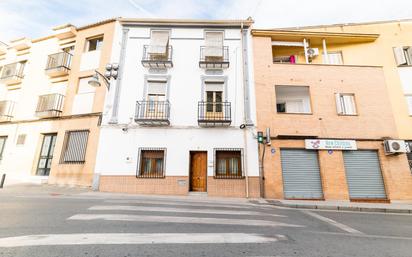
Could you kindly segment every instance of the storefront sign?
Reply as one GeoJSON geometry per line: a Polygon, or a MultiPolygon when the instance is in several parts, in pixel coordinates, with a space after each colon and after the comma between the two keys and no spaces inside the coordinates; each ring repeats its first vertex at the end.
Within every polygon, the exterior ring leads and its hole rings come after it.
{"type": "Polygon", "coordinates": [[[331,140],[311,139],[306,139],[305,142],[305,147],[306,149],[323,150],[357,150],[357,145],[355,140],[331,140]]]}

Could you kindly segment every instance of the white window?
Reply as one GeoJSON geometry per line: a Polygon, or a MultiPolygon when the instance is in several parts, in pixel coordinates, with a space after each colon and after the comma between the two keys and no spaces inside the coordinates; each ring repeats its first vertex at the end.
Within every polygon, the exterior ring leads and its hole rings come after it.
{"type": "Polygon", "coordinates": [[[311,113],[309,87],[305,86],[275,86],[276,96],[276,111],[279,113],[311,113]]]}
{"type": "Polygon", "coordinates": [[[152,31],[151,38],[151,45],[150,43],[149,53],[152,55],[166,55],[169,43],[169,31],[165,30],[158,30],[156,31],[152,31]]]}
{"type": "Polygon", "coordinates": [[[396,62],[398,66],[408,65],[412,65],[412,47],[406,46],[408,47],[394,47],[393,49],[396,62]]]}
{"type": "Polygon", "coordinates": [[[79,80],[77,94],[95,93],[96,88],[88,84],[88,81],[93,77],[83,77],[85,78],[80,78],[79,80]]]}
{"type": "MultiPolygon", "coordinates": [[[[340,52],[329,52],[327,53],[328,57],[328,62],[323,61],[325,63],[333,65],[343,65],[343,61],[342,52],[338,51],[340,52]]],[[[325,54],[324,57],[325,59],[325,54]]]]}
{"type": "Polygon", "coordinates": [[[205,51],[205,56],[208,57],[223,57],[223,41],[224,33],[221,31],[207,31],[209,32],[205,32],[205,42],[206,46],[205,51]]]}
{"type": "Polygon", "coordinates": [[[409,111],[409,114],[412,115],[412,95],[407,95],[406,98],[409,111]]]}
{"type": "Polygon", "coordinates": [[[147,86],[148,86],[146,99],[148,102],[148,109],[146,109],[150,112],[161,112],[164,108],[164,103],[166,100],[166,94],[167,82],[165,81],[148,81],[147,86]]]}
{"type": "Polygon", "coordinates": [[[354,94],[341,94],[339,93],[335,95],[336,99],[336,101],[337,111],[339,115],[356,115],[357,113],[354,94]]]}
{"type": "Polygon", "coordinates": [[[86,43],[86,47],[85,51],[88,52],[93,51],[100,50],[103,44],[103,36],[98,36],[100,37],[96,37],[88,39],[87,39],[86,43]]]}

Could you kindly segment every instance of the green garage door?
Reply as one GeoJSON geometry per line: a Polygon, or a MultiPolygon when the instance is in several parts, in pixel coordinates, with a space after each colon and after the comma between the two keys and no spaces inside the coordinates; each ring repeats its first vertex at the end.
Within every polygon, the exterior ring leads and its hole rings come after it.
{"type": "Polygon", "coordinates": [[[347,151],[343,152],[344,162],[346,173],[346,177],[349,189],[349,194],[351,199],[386,199],[386,195],[382,175],[377,151],[361,150],[363,151],[347,151]]]}
{"type": "Polygon", "coordinates": [[[283,182],[284,197],[290,199],[319,199],[323,198],[323,194],[320,175],[318,157],[318,152],[313,150],[293,149],[281,149],[281,158],[283,182]]]}

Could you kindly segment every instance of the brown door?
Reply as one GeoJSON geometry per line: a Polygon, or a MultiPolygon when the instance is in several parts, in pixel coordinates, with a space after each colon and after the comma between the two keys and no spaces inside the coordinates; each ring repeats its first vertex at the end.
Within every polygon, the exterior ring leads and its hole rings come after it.
{"type": "Polygon", "coordinates": [[[191,152],[190,155],[190,189],[191,191],[202,192],[206,192],[207,170],[207,152],[191,152]]]}

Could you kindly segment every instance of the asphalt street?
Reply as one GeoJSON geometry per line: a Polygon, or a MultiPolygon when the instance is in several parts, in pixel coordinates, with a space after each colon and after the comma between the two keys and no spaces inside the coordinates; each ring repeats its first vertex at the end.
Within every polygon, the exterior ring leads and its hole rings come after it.
{"type": "Polygon", "coordinates": [[[195,197],[143,196],[97,193],[82,189],[47,186],[17,186],[0,190],[0,257],[18,257],[22,256],[39,257],[55,256],[60,257],[86,256],[90,257],[137,256],[213,256],[217,257],[266,256],[286,257],[291,256],[386,256],[390,257],[403,256],[408,257],[412,256],[412,214],[396,214],[349,212],[304,210],[283,208],[269,205],[263,201],[256,200],[195,197]]]}

